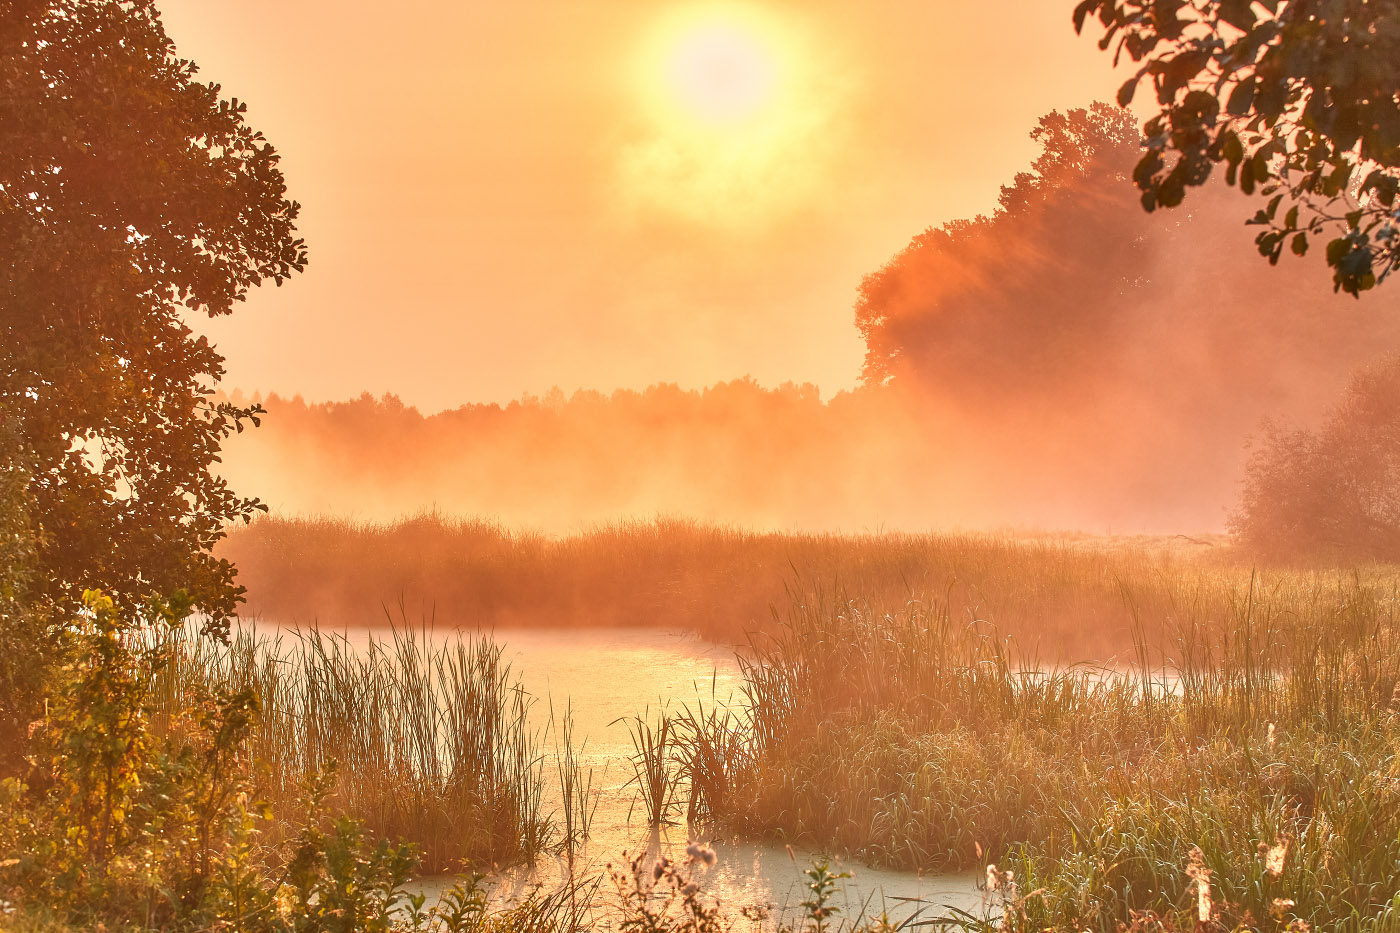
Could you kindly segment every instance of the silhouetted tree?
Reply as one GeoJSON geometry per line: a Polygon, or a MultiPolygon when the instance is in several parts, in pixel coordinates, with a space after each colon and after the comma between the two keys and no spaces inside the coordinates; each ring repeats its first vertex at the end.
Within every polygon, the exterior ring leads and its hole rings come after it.
{"type": "Polygon", "coordinates": [[[1338,405],[1318,431],[1272,427],[1248,463],[1241,501],[1230,528],[1255,552],[1275,558],[1328,557],[1393,561],[1400,558],[1400,358],[1400,354],[1356,373],[1338,405]]]}
{"type": "Polygon", "coordinates": [[[948,223],[920,234],[886,266],[863,280],[856,307],[856,323],[867,344],[864,377],[869,384],[896,381],[897,370],[924,384],[975,396],[986,385],[1001,394],[1014,387],[1060,382],[1069,371],[1082,371],[1087,333],[1098,338],[1110,334],[1133,292],[1142,287],[1144,222],[1140,208],[1113,182],[1126,181],[1138,148],[1137,129],[1130,115],[1108,104],[1096,104],[1090,108],[1046,115],[1030,135],[1043,149],[1029,172],[1021,172],[1000,194],[999,209],[991,215],[948,223]]]}
{"type": "Polygon", "coordinates": [[[1133,175],[1147,210],[1181,204],[1189,187],[1203,185],[1216,163],[1226,163],[1228,183],[1270,199],[1249,222],[1263,227],[1256,240],[1260,253],[1276,264],[1285,248],[1304,255],[1313,236],[1328,235],[1326,258],[1333,270],[1335,288],[1358,296],[1400,265],[1400,213],[1395,202],[1400,181],[1400,2],[1383,0],[1081,0],[1072,14],[1078,32],[1092,15],[1104,26],[1100,48],[1115,47],[1115,64],[1125,51],[1140,66],[1118,93],[1119,104],[1128,106],[1142,81],[1150,81],[1159,111],[1142,127],[1147,147],[1133,175]]]}
{"type": "Polygon", "coordinates": [[[98,585],[134,606],[150,594],[184,590],[218,621],[232,613],[239,595],[231,566],[208,553],[227,522],[251,515],[258,501],[235,496],[212,471],[222,440],[258,411],[211,400],[210,392],[223,373],[221,356],[182,320],[182,313],[228,314],[250,287],[270,278],[279,284],[306,263],[305,247],[293,229],[299,206],[287,199],[275,150],[244,121],[245,105],[221,98],[219,86],[195,81],[196,67],[178,57],[150,0],[1,0],[0,10],[0,421],[16,440],[37,546],[33,580],[44,596],[70,601],[84,585],[98,585]]]}

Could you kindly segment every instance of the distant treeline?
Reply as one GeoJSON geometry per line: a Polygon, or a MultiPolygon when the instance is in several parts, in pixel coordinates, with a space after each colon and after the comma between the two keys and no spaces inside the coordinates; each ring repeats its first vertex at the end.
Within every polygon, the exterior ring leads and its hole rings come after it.
{"type": "Polygon", "coordinates": [[[823,400],[814,385],[762,386],[743,378],[698,390],[660,384],[641,391],[578,391],[423,414],[392,396],[315,404],[268,395],[266,425],[229,443],[223,471],[235,488],[255,493],[281,512],[388,519],[430,508],[555,531],[663,513],[754,527],[859,530],[1019,526],[1139,532],[1222,529],[1239,493],[1248,442],[1266,418],[1284,426],[1314,424],[1337,398],[1352,368],[1400,345],[1400,319],[1384,288],[1362,303],[1330,294],[1304,259],[1272,268],[1255,254],[1250,230],[1236,224],[1239,194],[1218,185],[1198,192],[1189,211],[1143,212],[1128,177],[1139,154],[1139,136],[1130,114],[1100,105],[1045,117],[1032,134],[1044,151],[1004,189],[995,212],[926,230],[860,286],[854,317],[868,350],[860,389],[823,400]]]}

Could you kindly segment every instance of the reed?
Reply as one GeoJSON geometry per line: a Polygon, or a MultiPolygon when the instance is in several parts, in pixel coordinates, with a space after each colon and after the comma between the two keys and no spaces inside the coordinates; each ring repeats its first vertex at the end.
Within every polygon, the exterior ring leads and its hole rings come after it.
{"type": "Polygon", "coordinates": [[[629,786],[635,786],[650,826],[654,828],[672,823],[678,805],[677,794],[680,772],[677,767],[676,749],[680,736],[675,718],[663,709],[657,713],[653,722],[641,715],[627,720],[634,751],[631,761],[634,771],[633,777],[627,782],[629,786]]]}
{"type": "Polygon", "coordinates": [[[1393,599],[1400,578],[1393,566],[1260,567],[1223,537],[1106,537],[1077,534],[945,533],[836,534],[768,532],[674,520],[624,522],[553,537],[424,514],[387,525],[332,519],[264,518],[232,531],[219,550],[239,567],[239,581],[248,587],[248,613],[283,624],[383,625],[382,605],[405,604],[450,626],[610,625],[684,628],[742,645],[751,630],[778,631],[772,607],[787,607],[791,595],[839,589],[879,606],[897,608],[912,594],[945,606],[956,621],[994,620],[1000,634],[1014,636],[1020,648],[1057,664],[1087,658],[1133,660],[1134,634],[1143,633],[1155,644],[1171,638],[1183,617],[1224,618],[1253,578],[1259,591],[1301,606],[1339,587],[1357,586],[1377,599],[1393,599]]]}
{"type": "MultiPolygon", "coordinates": [[[[590,836],[593,816],[601,793],[593,788],[593,768],[585,770],[580,757],[586,749],[586,739],[577,748],[574,741],[574,724],[571,700],[568,700],[558,721],[554,751],[555,770],[558,780],[562,821],[562,834],[558,844],[572,864],[577,847],[590,836]]],[[[552,725],[555,721],[551,698],[550,718],[552,725]]]]}
{"type": "Polygon", "coordinates": [[[1226,927],[1270,916],[1274,898],[1295,902],[1276,929],[1297,918],[1346,930],[1379,929],[1400,883],[1400,633],[1395,598],[1381,596],[1359,579],[1307,590],[1253,578],[1245,579],[1206,612],[1187,604],[1160,638],[1141,638],[1137,666],[1044,665],[986,618],[958,618],[945,604],[911,600],[887,610],[864,600],[809,594],[796,600],[780,628],[754,639],[744,658],[746,697],[741,715],[692,717],[678,733],[685,770],[722,790],[702,792],[707,814],[741,832],[776,835],[883,865],[933,871],[999,865],[1036,897],[1016,901],[1019,929],[1115,930],[1143,911],[1185,916],[1197,884],[1185,870],[1186,853],[1196,849],[1217,882],[1214,916],[1226,927]],[[1288,868],[1272,876],[1256,849],[1292,839],[1288,868]],[[716,747],[725,748],[722,768],[711,765],[716,747]]]}
{"type": "Polygon", "coordinates": [[[372,634],[362,646],[342,636],[310,629],[279,638],[261,637],[250,629],[237,630],[227,647],[202,638],[184,639],[157,693],[159,707],[178,710],[193,683],[255,688],[263,702],[263,714],[252,738],[252,752],[265,792],[275,807],[292,806],[307,778],[337,765],[332,807],[364,821],[371,833],[417,845],[425,872],[530,861],[549,844],[552,827],[541,809],[543,767],[538,738],[528,724],[530,701],[489,636],[457,636],[437,643],[427,629],[393,628],[387,637],[372,634]]]}
{"type": "Polygon", "coordinates": [[[687,795],[687,826],[701,826],[717,823],[733,810],[732,798],[738,790],[736,784],[757,767],[749,720],[730,698],[728,702],[720,702],[712,686],[709,706],[699,697],[693,704],[685,704],[673,718],[679,784],[685,787],[687,795]]]}

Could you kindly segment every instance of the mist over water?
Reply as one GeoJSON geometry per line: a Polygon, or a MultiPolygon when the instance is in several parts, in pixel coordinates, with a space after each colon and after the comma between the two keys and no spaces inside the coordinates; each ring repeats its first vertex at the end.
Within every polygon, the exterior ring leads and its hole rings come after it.
{"type": "MultiPolygon", "coordinates": [[[[799,846],[791,851],[781,842],[742,838],[708,827],[685,825],[683,804],[676,822],[651,829],[634,784],[629,722],[705,705],[743,710],[743,682],[733,650],[667,629],[572,628],[496,628],[491,633],[511,671],[530,698],[529,726],[540,739],[543,808],[557,814],[563,807],[556,770],[566,708],[573,722],[572,740],[592,792],[590,834],[570,857],[567,850],[546,854],[534,863],[491,872],[492,900],[505,906],[539,889],[555,891],[571,879],[604,878],[595,901],[595,918],[603,928],[614,928],[620,917],[607,871],[640,854],[645,872],[659,855],[680,859],[692,837],[713,845],[719,860],[703,873],[705,892],[732,910],[759,907],[789,922],[801,916],[800,902],[809,895],[802,872],[817,854],[799,846]]],[[[950,906],[976,914],[983,906],[976,872],[933,874],[872,868],[850,857],[834,859],[834,870],[850,872],[834,902],[847,922],[885,912],[894,921],[945,916],[950,906]]],[[[383,638],[382,631],[349,627],[336,632],[353,650],[364,651],[372,638],[383,638]]],[[[428,876],[412,886],[433,895],[454,883],[452,876],[428,876]]],[[[427,635],[433,642],[452,642],[456,629],[437,629],[427,635]]]]}
{"type": "Polygon", "coordinates": [[[824,399],[816,385],[761,386],[746,377],[696,390],[662,383],[643,390],[577,391],[425,414],[390,396],[317,404],[269,395],[266,426],[229,442],[223,470],[235,488],[256,490],[277,512],[387,519],[431,509],[558,533],[625,518],[672,515],[755,528],[856,531],[897,529],[1019,527],[1125,532],[1220,530],[1236,499],[1248,442],[1267,420],[1310,425],[1333,402],[1352,369],[1400,345],[1396,298],[1384,287],[1362,302],[1333,294],[1320,257],[1287,257],[1275,269],[1256,253],[1246,219],[1255,204],[1220,183],[1193,190],[1182,208],[1144,213],[1129,178],[1139,152],[1137,125],[1125,111],[1099,106],[1045,116],[1032,134],[1043,153],[1007,185],[993,214],[931,227],[859,285],[854,320],[868,346],[861,388],[824,399]]]}

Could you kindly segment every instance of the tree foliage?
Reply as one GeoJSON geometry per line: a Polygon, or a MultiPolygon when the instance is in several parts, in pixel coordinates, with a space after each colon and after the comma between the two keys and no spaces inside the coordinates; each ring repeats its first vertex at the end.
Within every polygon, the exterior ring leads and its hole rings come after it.
{"type": "Polygon", "coordinates": [[[1400,355],[1393,355],[1383,362],[1357,371],[1337,407],[1317,430],[1272,426],[1248,463],[1240,507],[1230,521],[1232,529],[1254,552],[1278,559],[1321,558],[1365,559],[1391,561],[1400,559],[1400,355]]]}
{"type": "Polygon", "coordinates": [[[225,315],[264,279],[280,284],[307,261],[304,243],[294,235],[298,204],[287,199],[276,151],[245,120],[245,104],[221,98],[219,86],[196,81],[196,65],[178,57],[150,0],[3,0],[0,6],[0,421],[17,439],[32,505],[38,551],[35,585],[72,606],[85,586],[100,585],[130,607],[142,605],[149,594],[188,591],[216,621],[231,614],[239,594],[230,565],[208,554],[227,521],[248,517],[260,504],[234,494],[212,471],[222,440],[259,411],[214,401],[209,395],[223,372],[221,355],[185,323],[185,314],[225,315]]]}
{"type": "Polygon", "coordinates": [[[11,777],[0,781],[0,904],[35,920],[50,916],[61,929],[232,930],[311,933],[391,930],[404,882],[417,863],[412,847],[374,839],[354,820],[332,817],[327,801],[334,771],[312,776],[296,813],[283,814],[279,832],[264,840],[260,831],[278,817],[258,795],[250,740],[262,706],[254,689],[192,681],[181,708],[156,716],[155,692],[168,688],[181,657],[178,645],[187,606],[159,604],[146,638],[130,637],[135,620],[122,618],[110,597],[91,591],[83,595],[84,611],[62,626],[62,664],[58,688],[37,726],[29,785],[11,777]]]}
{"type": "Polygon", "coordinates": [[[1144,224],[1140,209],[1119,194],[1137,148],[1137,130],[1128,114],[1101,102],[1089,108],[1045,115],[1030,135],[1043,149],[1029,171],[1018,173],[1011,185],[1002,188],[994,214],[951,222],[917,235],[900,255],[862,282],[856,307],[856,323],[867,345],[864,379],[875,385],[897,380],[897,372],[974,394],[980,386],[1056,382],[1066,371],[1083,369],[1079,357],[1084,334],[1109,332],[1122,303],[1104,299],[1130,294],[1141,287],[1144,224]]]}
{"type": "Polygon", "coordinates": [[[1228,183],[1269,200],[1248,222],[1262,227],[1255,241],[1261,254],[1277,264],[1285,249],[1303,256],[1315,237],[1324,237],[1336,289],[1355,295],[1378,284],[1400,263],[1400,33],[1400,4],[1393,0],[1082,0],[1073,11],[1078,32],[1095,16],[1103,29],[1100,48],[1114,48],[1115,64],[1125,52],[1138,67],[1119,92],[1118,103],[1127,106],[1144,80],[1155,90],[1156,113],[1143,125],[1146,149],[1133,174],[1146,210],[1180,205],[1190,187],[1203,185],[1217,164],[1225,164],[1228,183]]]}

